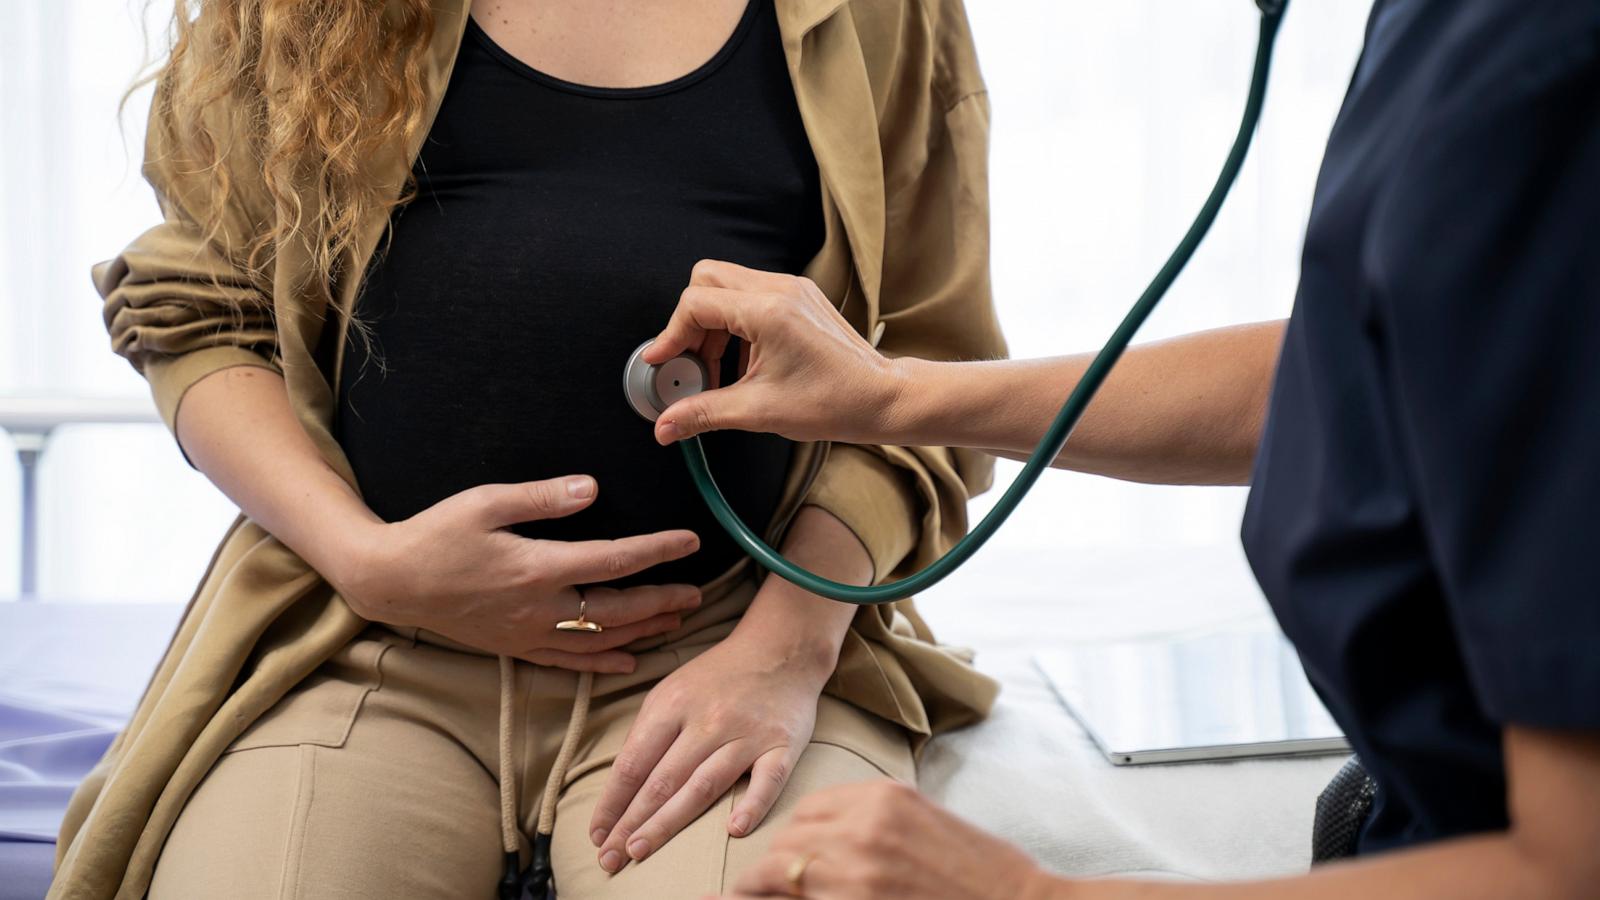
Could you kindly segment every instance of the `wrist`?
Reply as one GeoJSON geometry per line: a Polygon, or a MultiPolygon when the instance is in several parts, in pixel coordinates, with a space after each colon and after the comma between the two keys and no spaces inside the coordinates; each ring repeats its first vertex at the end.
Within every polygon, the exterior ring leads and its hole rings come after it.
{"type": "MultiPolygon", "coordinates": [[[[737,643],[750,643],[765,658],[780,662],[785,671],[826,682],[836,667],[843,641],[856,612],[854,607],[812,594],[775,575],[768,574],[732,634],[737,643]]],[[[820,507],[805,505],[797,512],[781,549],[795,563],[830,578],[859,584],[871,581],[872,561],[854,533],[832,514],[820,507]]]]}
{"type": "Polygon", "coordinates": [[[913,358],[900,357],[886,360],[883,376],[878,385],[878,396],[874,409],[876,414],[869,425],[870,435],[865,436],[868,441],[888,442],[892,436],[903,434],[911,420],[909,405],[917,382],[915,368],[920,361],[913,358]]]}
{"type": "Polygon", "coordinates": [[[325,549],[318,560],[307,559],[359,615],[371,619],[375,611],[366,607],[364,602],[373,592],[369,589],[391,565],[388,555],[394,542],[393,526],[375,518],[357,519],[333,530],[328,541],[322,544],[325,549]]]}
{"type": "Polygon", "coordinates": [[[912,357],[899,357],[887,361],[886,373],[880,388],[882,399],[878,407],[881,413],[875,425],[874,440],[884,443],[901,444],[919,443],[918,436],[927,422],[928,412],[925,397],[929,386],[939,373],[939,364],[912,357]]]}
{"type": "Polygon", "coordinates": [[[840,610],[841,605],[805,592],[772,575],[768,575],[755,600],[736,626],[729,640],[753,647],[765,659],[787,672],[819,682],[825,682],[836,668],[844,638],[854,614],[853,610],[840,610]]]}

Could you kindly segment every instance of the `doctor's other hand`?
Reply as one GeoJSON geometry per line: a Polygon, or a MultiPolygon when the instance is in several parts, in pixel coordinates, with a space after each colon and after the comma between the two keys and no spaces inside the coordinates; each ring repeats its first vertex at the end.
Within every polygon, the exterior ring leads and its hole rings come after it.
{"type": "Polygon", "coordinates": [[[1046,885],[1052,881],[1023,851],[955,817],[912,788],[895,782],[886,781],[842,786],[818,792],[800,801],[789,824],[774,837],[766,853],[742,874],[727,900],[799,896],[816,900],[873,900],[895,896],[925,900],[1012,900],[1047,895],[1046,885]]]}
{"type": "Polygon", "coordinates": [[[697,352],[711,371],[714,389],[679,401],[659,416],[654,435],[663,445],[709,431],[729,429],[773,433],[799,441],[826,439],[865,443],[878,443],[892,428],[892,410],[899,391],[897,368],[854,330],[814,282],[805,277],[759,271],[724,262],[704,260],[696,265],[669,323],[642,356],[647,363],[659,365],[687,350],[697,352]],[[717,386],[720,363],[733,336],[743,340],[742,377],[730,386],[717,386]]]}
{"type": "Polygon", "coordinates": [[[524,538],[508,529],[522,522],[566,517],[591,505],[599,490],[595,480],[583,475],[534,482],[484,485],[462,491],[405,520],[391,524],[375,523],[356,537],[338,572],[329,573],[329,579],[356,614],[375,622],[423,628],[470,647],[543,665],[580,671],[631,672],[634,657],[618,649],[636,639],[676,630],[684,614],[700,605],[700,592],[691,585],[642,586],[619,590],[578,586],[621,578],[696,552],[700,543],[693,532],[676,530],[603,541],[564,542],[524,538]],[[582,600],[586,619],[604,627],[601,633],[556,630],[556,622],[578,618],[582,600]]]}

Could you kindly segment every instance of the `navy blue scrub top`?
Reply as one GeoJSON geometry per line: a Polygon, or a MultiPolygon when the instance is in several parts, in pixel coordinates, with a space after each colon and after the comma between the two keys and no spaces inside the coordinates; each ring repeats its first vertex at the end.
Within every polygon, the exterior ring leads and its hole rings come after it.
{"type": "Polygon", "coordinates": [[[1364,54],[1331,136],[1306,238],[1301,284],[1288,329],[1243,529],[1246,549],[1258,579],[1319,692],[1377,782],[1380,791],[1359,847],[1370,852],[1507,826],[1502,728],[1600,729],[1600,61],[1600,3],[1574,0],[1381,0],[1374,9],[1364,54]]]}

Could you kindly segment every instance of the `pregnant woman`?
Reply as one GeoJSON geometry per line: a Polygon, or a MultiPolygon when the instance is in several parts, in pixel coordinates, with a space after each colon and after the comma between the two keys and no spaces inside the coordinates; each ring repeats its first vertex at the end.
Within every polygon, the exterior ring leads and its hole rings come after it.
{"type": "MultiPolygon", "coordinates": [[[[910,605],[857,612],[761,575],[711,523],[672,448],[660,448],[621,397],[619,369],[631,350],[666,321],[698,260],[709,256],[810,277],[885,352],[949,358],[992,357],[1004,352],[989,300],[986,189],[987,106],[963,12],[957,0],[642,0],[612,5],[573,0],[205,0],[178,4],[176,43],[157,77],[145,166],[166,218],[96,273],[115,348],[143,372],[186,457],[241,507],[129,726],[73,800],[60,841],[55,897],[489,897],[550,876],[564,897],[691,897],[727,887],[805,792],[886,774],[910,782],[913,752],[928,735],[981,717],[995,690],[957,655],[935,646],[910,605]]],[[[770,436],[724,436],[710,448],[736,504],[793,558],[843,581],[888,580],[938,554],[965,529],[964,501],[990,474],[975,455],[943,449],[788,443],[770,436]]]]}

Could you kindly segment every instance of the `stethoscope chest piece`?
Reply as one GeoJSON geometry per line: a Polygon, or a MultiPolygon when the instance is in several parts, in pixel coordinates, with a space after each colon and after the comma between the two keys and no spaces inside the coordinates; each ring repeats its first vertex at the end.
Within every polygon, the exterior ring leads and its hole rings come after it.
{"type": "Polygon", "coordinates": [[[629,405],[642,417],[653,422],[675,402],[706,390],[710,383],[708,371],[703,362],[691,353],[685,353],[658,366],[649,364],[642,359],[643,352],[653,342],[647,341],[636,349],[627,361],[624,374],[624,392],[629,405]]]}

